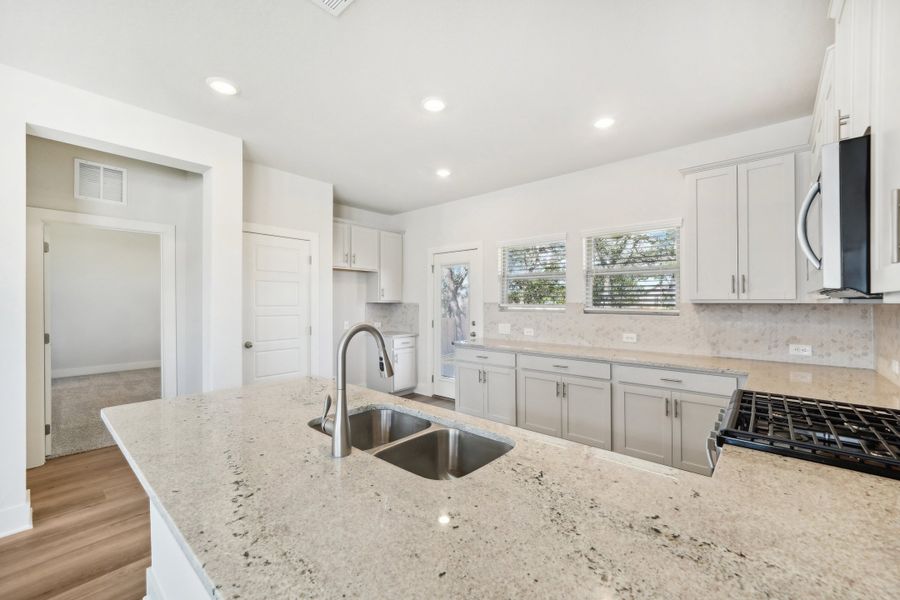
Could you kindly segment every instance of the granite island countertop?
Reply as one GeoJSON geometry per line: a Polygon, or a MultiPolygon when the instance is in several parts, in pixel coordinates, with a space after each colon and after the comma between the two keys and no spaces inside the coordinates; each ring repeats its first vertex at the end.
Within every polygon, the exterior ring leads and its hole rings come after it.
{"type": "Polygon", "coordinates": [[[709,356],[665,353],[597,347],[486,339],[456,342],[459,347],[542,355],[561,356],[626,364],[678,369],[746,377],[743,387],[752,391],[768,392],[900,409],[900,387],[872,369],[868,369],[709,356]]]}
{"type": "Polygon", "coordinates": [[[734,447],[725,448],[712,478],[667,468],[605,451],[353,386],[349,388],[350,406],[390,405],[513,441],[516,447],[499,459],[459,480],[426,480],[358,450],[340,461],[330,458],[330,438],[306,425],[321,413],[323,395],[333,392],[333,380],[307,379],[106,408],[102,416],[154,503],[194,563],[198,574],[218,598],[518,598],[770,598],[774,597],[883,598],[900,596],[900,481],[734,447]]]}

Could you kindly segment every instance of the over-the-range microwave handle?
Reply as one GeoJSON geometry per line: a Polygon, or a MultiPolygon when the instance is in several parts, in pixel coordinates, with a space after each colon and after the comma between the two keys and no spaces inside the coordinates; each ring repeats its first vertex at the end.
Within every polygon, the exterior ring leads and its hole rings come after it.
{"type": "Polygon", "coordinates": [[[807,225],[809,213],[812,203],[821,191],[820,181],[818,179],[810,188],[800,208],[797,226],[797,238],[802,251],[816,270],[821,269],[821,259],[817,257],[810,244],[808,234],[808,229],[807,225]]]}

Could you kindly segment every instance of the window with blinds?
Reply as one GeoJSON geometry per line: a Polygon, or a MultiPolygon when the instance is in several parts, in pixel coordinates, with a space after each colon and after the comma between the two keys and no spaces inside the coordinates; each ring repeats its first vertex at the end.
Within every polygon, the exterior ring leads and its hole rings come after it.
{"type": "Polygon", "coordinates": [[[677,314],[679,287],[679,226],[647,229],[596,235],[585,238],[586,297],[585,312],[623,312],[677,314]]]}
{"type": "Polygon", "coordinates": [[[500,305],[506,308],[562,308],[566,301],[566,241],[562,240],[539,241],[501,246],[499,250],[500,292],[500,305]]]}

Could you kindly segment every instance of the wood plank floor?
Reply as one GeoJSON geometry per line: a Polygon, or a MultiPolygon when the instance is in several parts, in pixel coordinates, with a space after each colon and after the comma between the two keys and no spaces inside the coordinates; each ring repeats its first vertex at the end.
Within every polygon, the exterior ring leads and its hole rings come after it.
{"type": "Polygon", "coordinates": [[[450,410],[455,410],[455,404],[454,400],[440,396],[427,396],[415,393],[411,393],[402,397],[422,402],[450,410]]]}
{"type": "Polygon", "coordinates": [[[135,600],[143,598],[145,591],[145,570],[150,564],[150,532],[148,500],[117,446],[49,460],[45,465],[28,471],[27,480],[31,494],[34,528],[0,540],[0,600],[135,600]]]}

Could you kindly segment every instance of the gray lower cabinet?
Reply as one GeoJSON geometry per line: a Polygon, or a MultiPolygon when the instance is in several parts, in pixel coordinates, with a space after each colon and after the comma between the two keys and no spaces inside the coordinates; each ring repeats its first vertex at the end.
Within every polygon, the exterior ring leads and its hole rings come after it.
{"type": "Polygon", "coordinates": [[[616,382],[613,395],[613,450],[631,456],[706,475],[712,473],[706,457],[706,440],[718,416],[719,410],[727,405],[728,397],[616,382]]]}
{"type": "Polygon", "coordinates": [[[629,384],[616,384],[614,390],[613,413],[613,427],[614,451],[646,460],[664,464],[671,464],[672,450],[672,429],[669,409],[671,402],[670,391],[665,389],[629,384]]]}
{"type": "Polygon", "coordinates": [[[485,418],[511,425],[516,425],[515,369],[507,367],[459,362],[456,365],[456,410],[471,415],[485,418]]]}
{"type": "Polygon", "coordinates": [[[608,381],[587,377],[570,376],[519,368],[517,403],[518,426],[542,433],[606,449],[611,448],[610,395],[610,385],[608,381]]]}
{"type": "Polygon", "coordinates": [[[720,409],[725,408],[729,399],[725,397],[681,391],[672,391],[673,409],[673,447],[672,466],[678,468],[703,474],[709,474],[711,469],[708,463],[706,444],[706,440],[718,418],[720,409]]]}

